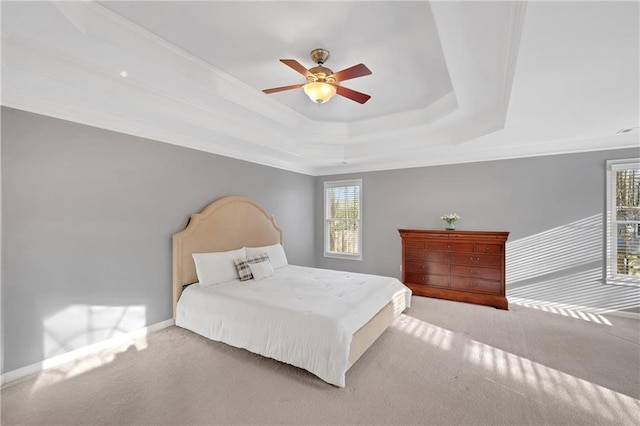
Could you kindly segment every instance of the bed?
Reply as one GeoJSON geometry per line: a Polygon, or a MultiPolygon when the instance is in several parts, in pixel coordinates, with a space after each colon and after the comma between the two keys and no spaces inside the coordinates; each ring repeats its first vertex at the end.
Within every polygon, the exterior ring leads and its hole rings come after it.
{"type": "Polygon", "coordinates": [[[283,234],[272,216],[253,200],[243,197],[225,197],[213,202],[200,213],[192,215],[187,227],[173,236],[173,306],[176,325],[211,339],[222,342],[308,370],[326,382],[339,387],[345,387],[345,374],[350,368],[410,303],[411,291],[395,278],[303,267],[286,264],[277,266],[272,275],[260,280],[239,281],[235,279],[208,286],[199,286],[193,254],[230,252],[247,247],[282,247],[283,234]]]}

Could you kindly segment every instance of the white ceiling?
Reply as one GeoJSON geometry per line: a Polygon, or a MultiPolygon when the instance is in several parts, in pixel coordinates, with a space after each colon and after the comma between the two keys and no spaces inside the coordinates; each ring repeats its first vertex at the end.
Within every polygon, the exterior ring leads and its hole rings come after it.
{"type": "Polygon", "coordinates": [[[312,120],[346,122],[365,120],[426,107],[453,90],[429,5],[426,1],[397,4],[387,2],[314,4],[312,14],[307,3],[275,2],[252,3],[172,2],[153,7],[159,13],[149,13],[149,2],[110,2],[103,5],[257,90],[307,82],[304,77],[279,62],[278,58],[294,58],[308,68],[315,66],[309,55],[312,48],[320,47],[331,51],[330,60],[324,65],[336,72],[366,60],[366,65],[375,71],[372,76],[349,81],[346,87],[372,94],[372,99],[363,106],[340,96],[324,107],[310,102],[302,89],[272,95],[275,99],[312,120]]]}
{"type": "Polygon", "coordinates": [[[2,2],[2,105],[313,175],[407,167],[639,146],[638,130],[617,135],[617,130],[640,126],[640,3],[636,2],[320,2],[212,2],[2,2]],[[313,66],[308,52],[319,47],[330,50],[331,57],[326,66],[336,71],[364,62],[374,74],[347,81],[343,85],[373,96],[364,106],[338,96],[322,106],[312,103],[300,89],[265,96],[261,89],[304,82],[304,77],[277,61],[281,58],[295,59],[307,67],[313,66]]]}

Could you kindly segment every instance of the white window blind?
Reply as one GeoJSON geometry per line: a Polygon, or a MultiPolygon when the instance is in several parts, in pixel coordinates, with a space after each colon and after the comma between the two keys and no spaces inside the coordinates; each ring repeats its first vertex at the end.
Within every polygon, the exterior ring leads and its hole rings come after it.
{"type": "Polygon", "coordinates": [[[325,194],[325,248],[324,253],[326,257],[337,257],[361,260],[361,211],[362,189],[362,180],[351,180],[349,181],[341,181],[325,182],[324,186],[325,194]]]}
{"type": "Polygon", "coordinates": [[[608,196],[607,228],[608,232],[607,257],[607,278],[609,282],[640,283],[640,158],[631,160],[616,160],[607,162],[608,196]]]}

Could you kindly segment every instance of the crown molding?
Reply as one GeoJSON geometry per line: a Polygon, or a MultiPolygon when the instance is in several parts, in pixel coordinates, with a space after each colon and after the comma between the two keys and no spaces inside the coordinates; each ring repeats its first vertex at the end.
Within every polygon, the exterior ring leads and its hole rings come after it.
{"type": "Polygon", "coordinates": [[[426,107],[419,109],[398,113],[374,119],[366,120],[350,123],[349,130],[349,134],[354,141],[367,139],[366,137],[394,131],[403,128],[417,126],[424,126],[432,124],[441,118],[456,111],[459,107],[455,92],[451,91],[426,107]]]}
{"type": "Polygon", "coordinates": [[[31,93],[27,91],[12,89],[3,90],[2,105],[8,107],[116,132],[215,154],[308,175],[313,175],[313,169],[300,161],[299,156],[276,151],[244,141],[232,139],[226,134],[208,134],[206,138],[187,134],[179,131],[172,131],[165,127],[158,127],[151,123],[111,112],[94,109],[87,110],[85,104],[78,104],[69,99],[63,101],[58,98],[43,97],[41,93],[31,93]]]}
{"type": "Polygon", "coordinates": [[[446,124],[436,131],[441,139],[443,134],[449,134],[448,140],[452,144],[474,143],[477,138],[488,135],[505,127],[509,102],[514,79],[527,3],[523,1],[491,3],[489,11],[482,9],[483,13],[491,13],[505,17],[496,22],[497,30],[503,31],[499,45],[477,37],[480,28],[475,24],[478,18],[474,13],[478,11],[473,6],[469,9],[462,3],[456,3],[452,5],[437,3],[433,5],[434,18],[453,85],[460,107],[444,120],[446,124]],[[487,63],[483,58],[484,52],[494,58],[493,62],[487,63]],[[460,26],[468,23],[465,30],[456,29],[456,25],[460,26]]]}
{"type": "Polygon", "coordinates": [[[520,0],[512,3],[512,7],[510,11],[510,17],[507,32],[506,43],[504,57],[504,65],[502,73],[503,78],[502,91],[499,106],[499,112],[503,119],[503,125],[506,120],[516,68],[525,20],[527,7],[527,1],[520,0]]]}
{"type": "MultiPolygon", "coordinates": [[[[527,131],[525,125],[520,131],[505,127],[527,10],[527,2],[491,3],[484,9],[470,3],[432,4],[433,15],[453,90],[426,107],[349,123],[314,121],[97,3],[90,2],[49,2],[43,14],[59,25],[48,39],[33,26],[23,31],[18,27],[11,27],[14,32],[2,31],[3,105],[97,127],[310,175],[345,173],[546,155],[634,146],[617,136],[603,145],[601,140],[562,140],[529,144],[526,137],[507,139],[527,131]],[[128,78],[122,78],[114,65],[122,61],[131,67],[128,78]],[[485,37],[485,20],[497,26],[493,35],[485,37]]],[[[32,8],[19,9],[27,20],[32,8]]]]}
{"type": "Polygon", "coordinates": [[[407,127],[430,125],[445,116],[455,111],[459,107],[455,93],[451,91],[426,107],[402,112],[365,120],[348,123],[326,122],[309,122],[305,129],[312,134],[305,139],[305,143],[326,143],[327,137],[337,138],[339,142],[346,144],[359,141],[365,141],[372,136],[377,137],[381,134],[388,134],[407,127]]]}
{"type": "Polygon", "coordinates": [[[462,122],[449,119],[460,111],[457,93],[452,91],[424,108],[352,123],[315,122],[281,104],[187,52],[94,2],[54,3],[55,8],[81,33],[101,44],[107,54],[117,53],[131,59],[140,73],[131,72],[125,80],[101,58],[88,57],[70,47],[60,48],[48,40],[38,40],[13,33],[3,34],[3,69],[10,78],[2,100],[5,105],[89,125],[307,174],[313,174],[318,167],[343,167],[366,161],[380,162],[380,157],[387,157],[390,142],[394,147],[393,159],[402,153],[411,157],[413,153],[467,140],[497,130],[496,117],[486,114],[479,119],[462,122]],[[47,87],[46,91],[29,90],[29,81],[33,87],[47,87]],[[445,118],[447,122],[444,126],[432,126],[445,118]],[[143,77],[150,74],[154,80],[143,77]]]}
{"type": "Polygon", "coordinates": [[[62,2],[51,2],[51,5],[57,9],[75,28],[79,32],[84,35],[87,35],[87,29],[84,23],[86,20],[86,13],[82,13],[85,9],[82,3],[62,2]]]}
{"type": "Polygon", "coordinates": [[[636,148],[640,145],[640,140],[637,135],[615,135],[584,139],[558,140],[514,146],[504,146],[481,144],[476,144],[463,151],[458,150],[455,145],[439,146],[437,150],[425,148],[411,150],[409,162],[406,155],[396,156],[392,154],[380,155],[376,158],[370,158],[364,163],[351,162],[324,167],[315,167],[312,172],[317,176],[372,172],[379,171],[470,163],[505,160],[535,157],[621,149],[636,148]]]}
{"type": "Polygon", "coordinates": [[[338,123],[312,120],[224,72],[218,68],[187,52],[103,6],[93,2],[59,2],[56,7],[77,28],[86,35],[145,60],[156,68],[160,67],[195,82],[210,93],[277,122],[295,131],[309,130],[313,135],[318,134],[318,139],[325,140],[329,137],[345,138],[362,137],[377,131],[391,131],[397,128],[422,124],[433,121],[457,108],[457,102],[454,95],[450,94],[424,108],[394,114],[352,123],[338,123]]]}
{"type": "MultiPolygon", "coordinates": [[[[556,141],[518,146],[474,146],[461,152],[456,145],[439,145],[435,151],[433,146],[403,150],[400,156],[383,151],[375,152],[363,163],[345,160],[344,147],[336,145],[331,149],[319,149],[313,146],[301,146],[300,156],[321,157],[332,160],[330,165],[310,165],[301,161],[298,156],[275,159],[272,153],[265,153],[258,149],[230,144],[226,146],[216,145],[213,150],[210,141],[192,137],[187,137],[181,133],[172,133],[126,117],[104,112],[93,111],[82,113],[82,121],[77,120],[78,112],[86,108],[68,102],[63,109],[58,99],[47,100],[40,95],[9,89],[3,92],[2,105],[56,118],[167,143],[185,147],[299,173],[314,176],[369,172],[398,169],[435,166],[522,158],[630,148],[637,148],[640,142],[637,134],[623,134],[599,138],[556,141]],[[112,123],[112,126],[104,126],[103,123],[112,123]],[[407,161],[408,156],[413,160],[407,161]]],[[[228,140],[227,135],[221,135],[221,140],[228,140]]]]}
{"type": "Polygon", "coordinates": [[[60,7],[72,11],[67,13],[86,19],[83,24],[87,34],[95,39],[109,44],[123,51],[143,59],[154,67],[167,70],[188,80],[196,82],[204,89],[215,95],[262,115],[289,127],[298,128],[309,119],[271,98],[265,96],[260,92],[196,56],[191,54],[101,5],[91,1],[86,2],[64,2],[60,7]]]}
{"type": "MultiPolygon", "coordinates": [[[[109,99],[112,104],[124,101],[151,116],[161,107],[163,116],[157,116],[157,123],[165,128],[171,128],[171,121],[177,121],[269,148],[279,155],[298,152],[302,156],[345,160],[344,153],[349,145],[358,141],[348,136],[346,127],[339,123],[329,123],[327,128],[331,130],[331,135],[311,132],[320,129],[309,126],[310,132],[296,135],[292,129],[269,122],[265,124],[255,120],[249,121],[230,113],[225,105],[220,105],[220,100],[213,97],[206,103],[194,103],[186,96],[178,96],[179,89],[160,88],[142,79],[130,75],[126,80],[114,73],[62,51],[14,34],[2,36],[4,50],[3,67],[21,71],[24,75],[19,80],[24,80],[27,74],[33,74],[50,81],[51,86],[62,84],[68,86],[65,91],[69,93],[80,90],[109,99]]],[[[404,123],[422,121],[424,125],[411,128],[401,127],[395,131],[382,131],[372,132],[360,144],[394,137],[395,132],[420,134],[429,123],[438,119],[440,115],[458,107],[452,91],[432,106],[422,110],[412,111],[404,123]]],[[[65,116],[68,120],[107,128],[125,133],[131,133],[129,128],[119,128],[111,121],[101,124],[91,112],[95,105],[87,104],[85,108],[76,108],[73,116],[67,111],[65,116]],[[84,113],[90,117],[83,118],[84,113]]],[[[41,92],[23,91],[30,94],[28,102],[20,101],[24,108],[30,111],[52,110],[37,106],[38,95],[50,106],[57,97],[41,92]]],[[[59,97],[59,108],[64,111],[72,96],[59,97]]],[[[220,153],[211,141],[211,146],[200,148],[206,151],[220,153]]],[[[81,94],[80,98],[87,98],[86,94],[81,94]]],[[[365,127],[365,123],[357,123],[365,127]]],[[[154,125],[149,121],[147,125],[154,125]]]]}
{"type": "MultiPolygon", "coordinates": [[[[3,37],[3,51],[4,66],[13,68],[64,84],[69,86],[69,92],[79,87],[86,91],[109,99],[111,103],[124,103],[134,105],[148,116],[156,115],[160,109],[163,116],[158,116],[158,122],[168,126],[171,121],[177,121],[212,131],[223,133],[231,137],[261,145],[286,154],[295,148],[292,135],[274,127],[272,122],[267,127],[255,120],[249,123],[235,115],[228,112],[224,105],[215,105],[216,98],[207,99],[208,102],[193,103],[187,96],[177,96],[178,90],[172,91],[160,88],[135,77],[125,79],[86,62],[81,62],[59,50],[42,46],[27,39],[12,35],[3,37]]],[[[64,108],[66,100],[60,99],[60,107],[64,108]]],[[[87,115],[93,105],[87,105],[87,115]]],[[[81,122],[82,117],[76,117],[75,121],[81,122]]],[[[38,93],[32,92],[34,96],[38,93]]]]}

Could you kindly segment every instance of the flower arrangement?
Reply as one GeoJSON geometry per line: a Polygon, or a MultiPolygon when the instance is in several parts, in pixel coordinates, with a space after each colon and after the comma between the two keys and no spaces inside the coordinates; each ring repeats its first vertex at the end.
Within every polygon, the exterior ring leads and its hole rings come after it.
{"type": "Polygon", "coordinates": [[[446,229],[450,229],[451,230],[455,229],[455,222],[461,219],[461,217],[456,213],[451,213],[441,217],[441,219],[448,223],[446,229]]]}

